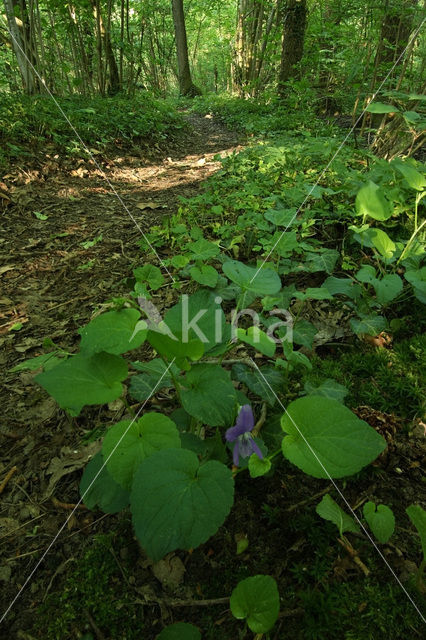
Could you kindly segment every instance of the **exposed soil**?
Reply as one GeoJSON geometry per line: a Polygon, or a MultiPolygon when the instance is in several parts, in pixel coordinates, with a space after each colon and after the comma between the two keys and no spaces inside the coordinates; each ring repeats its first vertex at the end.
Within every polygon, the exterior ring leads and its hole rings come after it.
{"type": "MultiPolygon", "coordinates": [[[[272,476],[249,483],[243,473],[237,477],[236,504],[224,527],[213,538],[192,553],[175,553],[152,568],[133,538],[129,515],[107,516],[80,508],[67,520],[73,504],[77,502],[81,470],[98,445],[92,434],[98,426],[112,424],[121,417],[123,408],[86,409],[78,419],[71,419],[34,383],[31,372],[11,373],[9,368],[39,353],[47,336],[64,348],[75,349],[78,328],[88,322],[94,311],[108,299],[129,293],[125,280],[133,267],[144,263],[139,246],[142,231],[176,211],[180,196],[189,197],[199,192],[202,182],[220,166],[213,156],[233,152],[242,141],[213,118],[190,115],[187,136],[166,153],[97,156],[101,172],[92,161],[79,162],[53,157],[40,158],[38,167],[12,169],[4,178],[11,201],[1,217],[3,265],[0,269],[2,288],[0,299],[0,361],[5,375],[0,432],[0,580],[2,587],[1,613],[26,585],[0,629],[0,638],[43,639],[45,625],[64,619],[57,637],[65,640],[85,637],[100,640],[153,640],[165,624],[184,619],[203,627],[206,639],[236,640],[242,625],[231,617],[226,599],[240,578],[267,572],[278,580],[282,602],[281,616],[271,636],[274,640],[324,637],[306,629],[331,624],[321,618],[326,592],[347,589],[345,620],[364,614],[374,619],[376,603],[368,598],[393,578],[366,538],[353,536],[350,540],[371,572],[367,577],[348,550],[339,545],[335,527],[317,518],[314,507],[330,486],[327,482],[309,478],[293,468],[280,466],[272,476]],[[112,533],[103,555],[90,565],[87,555],[96,534],[112,533]],[[102,585],[107,616],[93,595],[84,593],[86,583],[102,585]],[[78,614],[67,611],[71,600],[80,596],[85,605],[78,614]],[[237,555],[237,541],[247,537],[248,549],[237,555]],[[55,543],[41,564],[36,565],[54,539],[55,543]],[[2,481],[16,467],[2,491],[2,481]],[[35,211],[47,216],[45,220],[36,219],[35,211]],[[102,171],[120,198],[113,194],[102,171]],[[121,614],[123,623],[112,628],[121,614]],[[17,323],[22,323],[22,329],[10,330],[17,323]],[[91,246],[82,244],[103,237],[91,246]]],[[[345,485],[345,497],[354,506],[371,499],[392,506],[398,519],[404,507],[418,499],[424,442],[420,427],[408,437],[406,423],[363,406],[359,415],[379,430],[388,425],[389,455],[345,485]]],[[[401,530],[383,552],[402,581],[412,577],[417,554],[410,537],[401,530]]],[[[406,636],[421,638],[420,629],[407,622],[406,636]]],[[[411,607],[401,591],[401,616],[411,607]]],[[[331,638],[345,638],[344,628],[331,638]]],[[[164,289],[165,304],[170,290],[164,289]]]]}

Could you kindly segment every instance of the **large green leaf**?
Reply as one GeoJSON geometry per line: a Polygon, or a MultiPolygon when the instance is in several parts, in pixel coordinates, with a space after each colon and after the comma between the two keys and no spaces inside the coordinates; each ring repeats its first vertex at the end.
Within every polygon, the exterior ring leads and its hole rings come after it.
{"type": "Polygon", "coordinates": [[[108,430],[103,442],[102,452],[109,472],[118,484],[130,491],[134,474],[141,461],[162,449],[178,449],[181,445],[179,433],[174,422],[164,415],[159,413],[151,412],[146,414],[137,421],[124,420],[116,424],[108,430]]]}
{"type": "Polygon", "coordinates": [[[393,105],[377,102],[371,102],[365,110],[370,113],[383,114],[399,112],[399,109],[393,105]]]}
{"type": "Polygon", "coordinates": [[[298,221],[296,215],[297,211],[296,207],[291,209],[270,209],[266,211],[264,215],[265,219],[273,223],[274,225],[287,227],[291,225],[296,224],[298,221]]]}
{"type": "Polygon", "coordinates": [[[369,228],[360,232],[355,232],[354,237],[362,246],[373,247],[384,257],[390,259],[393,255],[396,249],[396,246],[387,233],[380,229],[376,228],[369,228]]]}
{"type": "Polygon", "coordinates": [[[396,298],[401,292],[403,288],[403,282],[399,275],[395,274],[386,274],[383,278],[374,282],[373,285],[376,292],[378,302],[383,305],[387,304],[396,298]]]}
{"type": "Polygon", "coordinates": [[[304,346],[309,349],[312,349],[313,343],[315,337],[318,332],[317,328],[311,323],[304,319],[299,319],[296,323],[293,329],[293,339],[294,343],[304,346]]]}
{"type": "Polygon", "coordinates": [[[191,624],[183,622],[178,622],[168,626],[157,636],[156,640],[201,640],[201,634],[197,627],[191,624]]]}
{"type": "Polygon", "coordinates": [[[355,474],[372,461],[386,448],[386,442],[377,432],[338,401],[323,397],[308,396],[294,401],[288,406],[287,413],[282,416],[281,425],[286,434],[282,442],[283,455],[306,473],[319,478],[337,478],[355,474]]]}
{"type": "Polygon", "coordinates": [[[142,325],[138,322],[138,331],[133,335],[137,323],[140,317],[140,313],[135,309],[123,309],[119,311],[110,311],[98,316],[85,326],[79,329],[79,333],[81,336],[81,343],[80,348],[83,355],[90,355],[103,351],[113,354],[118,355],[139,347],[145,340],[147,334],[146,323],[142,325]]]}
{"type": "Polygon", "coordinates": [[[325,280],[322,286],[326,288],[332,295],[338,295],[340,294],[348,296],[350,298],[355,299],[359,297],[361,292],[361,289],[358,283],[356,283],[353,279],[349,278],[338,278],[331,276],[325,280]]]}
{"type": "Polygon", "coordinates": [[[128,376],[127,365],[121,357],[107,353],[101,352],[88,357],[78,354],[59,364],[55,367],[36,376],[35,380],[54,398],[61,408],[66,409],[71,415],[77,416],[85,405],[103,404],[113,401],[121,395],[123,389],[121,382],[128,376]]]}
{"type": "Polygon", "coordinates": [[[132,376],[130,380],[129,391],[132,397],[141,402],[147,400],[151,395],[161,389],[172,387],[174,384],[171,375],[179,375],[179,369],[173,364],[168,368],[162,359],[157,358],[149,362],[132,362],[133,367],[143,372],[141,375],[132,376]]]}
{"type": "Polygon", "coordinates": [[[382,316],[376,315],[372,315],[368,316],[365,316],[361,318],[350,318],[350,324],[351,328],[356,335],[360,335],[365,334],[373,336],[376,336],[386,329],[387,325],[386,319],[382,316]]]}
{"type": "Polygon", "coordinates": [[[328,378],[318,386],[314,385],[308,381],[304,384],[304,389],[307,395],[318,396],[322,396],[326,397],[342,402],[348,393],[348,389],[344,386],[340,384],[334,379],[328,378]]]}
{"type": "Polygon", "coordinates": [[[407,160],[403,161],[398,158],[393,160],[391,164],[396,167],[398,171],[402,174],[410,187],[416,190],[421,191],[425,190],[426,184],[426,178],[424,174],[419,172],[411,162],[407,160]]]}
{"type": "Polygon", "coordinates": [[[327,493],[316,507],[317,514],[324,519],[333,522],[339,530],[340,535],[341,537],[345,531],[354,532],[359,532],[359,528],[354,519],[345,512],[341,508],[327,493]]]}
{"type": "Polygon", "coordinates": [[[392,216],[393,209],[389,201],[387,200],[381,187],[370,180],[359,190],[356,197],[356,210],[359,215],[367,216],[380,221],[386,220],[392,216]]]}
{"type": "Polygon", "coordinates": [[[251,291],[259,295],[271,295],[277,293],[281,287],[281,281],[277,273],[273,269],[267,268],[257,268],[248,266],[241,262],[234,260],[230,260],[223,264],[223,271],[228,278],[240,286],[244,290],[251,291]]]}
{"type": "Polygon", "coordinates": [[[198,360],[204,355],[204,344],[199,339],[191,338],[187,341],[182,341],[182,335],[178,333],[174,333],[174,338],[162,333],[155,331],[148,331],[148,341],[158,354],[170,361],[176,359],[176,364],[182,368],[187,368],[184,364],[187,358],[194,361],[198,360]]]}
{"type": "Polygon", "coordinates": [[[233,504],[234,486],[231,471],[219,461],[209,461],[201,466],[196,453],[182,449],[169,449],[158,452],[142,461],[134,477],[131,495],[131,508],[136,535],[150,558],[157,561],[169,552],[178,549],[188,549],[196,547],[213,535],[223,523],[233,504]]]}
{"type": "Polygon", "coordinates": [[[410,519],[412,523],[416,528],[421,540],[422,551],[424,560],[426,560],[426,511],[419,505],[413,505],[415,504],[409,506],[406,510],[406,512],[410,519]]]}
{"type": "Polygon", "coordinates": [[[218,365],[212,364],[199,364],[190,370],[182,381],[181,398],[183,407],[188,413],[209,426],[224,426],[230,424],[234,416],[236,403],[236,393],[228,372],[218,365]]]}
{"type": "Polygon", "coordinates": [[[94,510],[97,506],[106,513],[117,513],[126,507],[129,503],[130,496],[128,492],[115,482],[104,464],[102,453],[98,452],[91,461],[87,464],[80,482],[80,494],[87,508],[94,510]]]}
{"type": "Polygon", "coordinates": [[[165,315],[164,322],[172,333],[185,339],[201,341],[204,346],[204,351],[207,353],[219,345],[228,341],[230,336],[230,325],[226,323],[226,318],[217,297],[212,291],[202,289],[189,296],[182,296],[178,303],[171,308],[165,315]]]}
{"type": "Polygon", "coordinates": [[[381,543],[385,543],[389,540],[393,533],[395,528],[395,520],[394,515],[391,509],[385,505],[381,504],[377,506],[369,500],[363,507],[363,514],[370,528],[375,536],[381,543]]]}
{"type": "Polygon", "coordinates": [[[230,603],[231,611],[235,618],[240,619],[245,619],[249,628],[255,633],[263,634],[270,630],[276,622],[279,612],[279,594],[276,582],[270,575],[257,575],[240,581],[231,594],[230,603]]]}

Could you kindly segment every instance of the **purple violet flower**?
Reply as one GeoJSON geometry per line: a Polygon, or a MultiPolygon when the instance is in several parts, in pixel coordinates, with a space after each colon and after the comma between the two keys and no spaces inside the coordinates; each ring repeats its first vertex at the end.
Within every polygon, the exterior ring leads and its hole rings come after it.
{"type": "Polygon", "coordinates": [[[260,459],[264,459],[261,451],[250,433],[254,427],[254,416],[251,408],[248,404],[241,407],[236,421],[236,425],[228,429],[225,434],[225,437],[228,442],[235,442],[233,453],[233,461],[235,466],[239,466],[239,457],[246,458],[255,453],[260,459]]]}

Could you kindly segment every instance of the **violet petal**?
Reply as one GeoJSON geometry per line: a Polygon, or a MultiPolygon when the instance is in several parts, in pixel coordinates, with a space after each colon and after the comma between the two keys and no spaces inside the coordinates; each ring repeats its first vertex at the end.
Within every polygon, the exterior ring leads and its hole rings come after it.
{"type": "Polygon", "coordinates": [[[240,444],[238,440],[235,443],[235,445],[233,451],[233,462],[235,466],[238,466],[239,464],[239,446],[240,444]]]}

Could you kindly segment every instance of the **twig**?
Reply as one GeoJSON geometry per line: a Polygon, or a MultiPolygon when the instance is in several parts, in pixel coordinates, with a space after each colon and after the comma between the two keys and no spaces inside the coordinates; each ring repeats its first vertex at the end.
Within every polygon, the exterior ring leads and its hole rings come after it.
{"type": "Polygon", "coordinates": [[[366,566],[359,557],[358,552],[352,547],[348,541],[338,538],[338,541],[341,545],[351,557],[356,565],[359,567],[366,577],[368,577],[370,573],[369,569],[366,566]]]}
{"type": "Polygon", "coordinates": [[[82,503],[77,504],[69,503],[65,503],[58,500],[54,497],[52,497],[51,500],[52,503],[55,507],[60,508],[67,510],[73,510],[77,508],[87,510],[87,506],[82,503]]]}
{"type": "Polygon", "coordinates": [[[285,510],[285,511],[290,512],[295,510],[302,506],[303,506],[320,497],[329,492],[329,491],[332,487],[332,485],[328,485],[325,489],[302,501],[292,505],[286,509],[285,510]]]}
{"type": "Polygon", "coordinates": [[[7,485],[9,481],[17,470],[17,466],[13,466],[9,471],[0,485],[0,494],[2,494],[7,485]]]}
{"type": "Polygon", "coordinates": [[[105,636],[96,624],[93,618],[90,614],[89,611],[85,610],[85,614],[98,640],[105,640],[105,636]]]}
{"type": "Polygon", "coordinates": [[[253,428],[252,433],[253,437],[256,437],[259,433],[262,427],[265,422],[267,413],[267,408],[266,403],[263,403],[262,406],[260,418],[253,428]]]}
{"type": "Polygon", "coordinates": [[[136,604],[140,604],[146,606],[157,604],[157,605],[161,604],[172,607],[181,607],[204,606],[210,606],[222,604],[227,604],[229,601],[229,597],[225,597],[221,598],[212,599],[204,600],[183,600],[164,598],[141,600],[138,599],[133,602],[136,604]]]}

